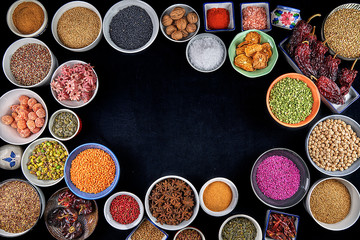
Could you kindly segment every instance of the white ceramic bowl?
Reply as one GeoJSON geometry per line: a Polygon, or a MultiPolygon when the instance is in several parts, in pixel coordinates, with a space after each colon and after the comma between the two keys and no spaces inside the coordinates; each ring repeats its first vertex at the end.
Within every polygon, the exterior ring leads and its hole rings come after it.
{"type": "Polygon", "coordinates": [[[46,44],[40,40],[33,38],[21,38],[10,45],[7,49],[3,57],[3,59],[2,64],[4,73],[8,80],[13,84],[18,87],[25,88],[30,88],[42,86],[49,84],[51,77],[51,76],[58,65],[58,63],[57,59],[46,44]],[[29,86],[22,85],[17,82],[11,71],[10,66],[11,58],[12,56],[18,48],[22,47],[24,45],[29,44],[32,43],[39,44],[47,48],[50,53],[51,57],[51,65],[49,71],[43,80],[39,82],[36,84],[29,86]]]}
{"type": "Polygon", "coordinates": [[[103,23],[103,33],[106,40],[111,47],[118,51],[125,53],[136,53],[144,50],[150,46],[153,42],[157,36],[159,29],[159,22],[158,17],[154,9],[150,5],[145,2],[138,0],[122,0],[113,5],[107,12],[104,18],[103,23]],[[113,18],[119,11],[133,5],[140,7],[146,11],[150,17],[152,22],[153,28],[152,36],[146,44],[139,48],[130,50],[121,48],[115,44],[112,40],[110,36],[109,29],[110,24],[113,18]]]}
{"type": "Polygon", "coordinates": [[[199,229],[192,227],[186,227],[182,229],[177,232],[174,237],[174,240],[177,240],[177,238],[181,232],[188,230],[194,230],[200,234],[201,238],[201,240],[205,240],[205,236],[203,234],[199,229]]]}
{"type": "Polygon", "coordinates": [[[18,36],[23,37],[36,37],[40,35],[46,30],[48,22],[48,17],[47,12],[44,6],[39,1],[35,0],[19,0],[17,1],[16,1],[9,7],[6,18],[8,26],[12,32],[18,36]],[[40,6],[42,9],[44,13],[44,19],[43,23],[39,29],[33,33],[29,34],[22,34],[15,26],[13,22],[12,17],[14,11],[19,4],[23,3],[24,2],[33,2],[40,6]]]}
{"type": "Polygon", "coordinates": [[[305,143],[305,148],[307,156],[312,165],[320,172],[326,175],[335,177],[339,177],[346,176],[357,171],[360,166],[360,162],[359,158],[347,169],[346,169],[342,171],[339,170],[335,171],[331,171],[325,170],[325,169],[318,166],[317,165],[312,159],[309,152],[309,139],[311,134],[316,126],[318,126],[320,123],[325,121],[329,119],[335,119],[344,121],[347,125],[350,125],[352,129],[356,134],[359,138],[360,136],[360,125],[353,119],[344,115],[340,115],[334,114],[336,115],[330,115],[321,119],[313,125],[313,126],[308,133],[305,143]]]}
{"type": "Polygon", "coordinates": [[[223,216],[228,214],[236,207],[238,200],[238,191],[234,183],[228,179],[220,177],[219,177],[208,180],[201,188],[199,195],[200,199],[200,205],[203,210],[209,215],[218,217],[223,216]],[[206,188],[207,187],[212,183],[218,181],[223,182],[229,186],[232,192],[232,199],[229,206],[224,210],[219,212],[213,211],[207,208],[204,202],[203,197],[204,192],[206,188]]]}
{"type": "MultiPolygon", "coordinates": [[[[98,91],[99,85],[99,80],[97,75],[94,69],[92,69],[96,77],[96,88],[90,100],[86,102],[82,101],[84,100],[77,101],[73,101],[69,99],[60,101],[57,97],[57,93],[51,88],[51,83],[50,84],[51,93],[58,103],[65,107],[70,108],[79,108],[84,106],[90,103],[95,97],[98,91]]],[[[70,60],[60,65],[54,72],[51,79],[51,82],[54,81],[54,79],[60,75],[61,75],[61,71],[62,69],[65,65],[71,67],[76,64],[80,63],[82,64],[86,64],[88,63],[78,60],[70,60]]]]}
{"type": "Polygon", "coordinates": [[[166,38],[174,42],[184,42],[188,41],[194,37],[198,32],[200,27],[200,18],[198,14],[193,8],[188,5],[184,4],[176,4],[169,6],[162,14],[160,18],[160,27],[161,31],[166,38]],[[175,7],[181,7],[185,9],[186,10],[185,15],[186,15],[191,12],[193,12],[197,15],[198,19],[198,20],[196,23],[196,27],[197,27],[195,32],[191,33],[186,37],[183,38],[179,40],[174,40],[176,39],[171,38],[171,36],[167,35],[165,29],[166,31],[166,27],[162,24],[162,20],[164,16],[165,15],[169,15],[170,13],[175,7]]]}
{"type": "Polygon", "coordinates": [[[6,142],[10,144],[19,145],[23,145],[31,142],[38,138],[43,132],[45,130],[48,119],[48,111],[45,103],[43,99],[36,93],[28,89],[18,88],[19,89],[14,89],[7,92],[0,98],[0,115],[2,116],[6,114],[11,114],[11,110],[9,107],[14,104],[20,104],[18,99],[21,95],[25,95],[31,98],[35,98],[40,104],[41,102],[46,114],[45,121],[43,126],[38,133],[32,134],[26,138],[20,137],[20,136],[16,129],[12,128],[11,126],[0,123],[0,138],[6,142]]]}
{"type": "MultiPolygon", "coordinates": [[[[206,73],[212,72],[218,70],[224,63],[227,56],[227,52],[226,47],[223,41],[217,36],[211,33],[201,33],[196,36],[189,41],[186,48],[186,57],[188,62],[195,70],[206,73]],[[218,57],[222,57],[218,65],[213,67],[212,69],[202,69],[198,67],[200,66],[196,66],[191,58],[190,53],[192,46],[192,44],[196,41],[202,40],[207,38],[211,38],[216,41],[217,41],[223,50],[223,55],[218,57]]],[[[210,51],[207,47],[202,51],[210,51]]],[[[199,60],[203,62],[207,59],[205,59],[199,60]]],[[[204,56],[206,56],[205,54],[204,52],[204,56]]]]}
{"type": "Polygon", "coordinates": [[[45,199],[45,197],[41,189],[40,188],[35,186],[29,182],[22,179],[18,179],[12,178],[10,179],[5,180],[1,182],[0,181],[0,186],[1,186],[9,182],[18,181],[24,182],[33,187],[38,194],[40,202],[40,214],[38,219],[36,223],[30,228],[22,232],[18,233],[13,233],[7,232],[2,229],[0,229],[0,236],[3,237],[10,237],[8,238],[17,237],[23,235],[32,230],[37,224],[42,217],[44,213],[46,204],[45,199]]]}
{"type": "Polygon", "coordinates": [[[336,177],[328,177],[330,178],[325,178],[321,179],[314,183],[312,187],[311,187],[305,200],[305,205],[306,209],[309,214],[315,221],[318,224],[322,227],[329,230],[337,231],[344,230],[352,226],[358,219],[360,215],[360,197],[359,193],[357,189],[352,183],[345,179],[336,177]],[[341,221],[333,224],[324,223],[317,220],[313,215],[310,205],[310,198],[313,191],[317,185],[324,181],[329,179],[333,179],[337,180],[346,186],[350,194],[351,200],[351,204],[350,211],[346,217],[341,221]]]}
{"type": "Polygon", "coordinates": [[[167,175],[169,176],[165,176],[158,179],[153,183],[151,185],[148,189],[146,194],[144,203],[146,212],[151,221],[156,225],[161,228],[167,230],[175,231],[183,228],[186,227],[193,222],[197,215],[199,210],[199,196],[195,187],[186,179],[182,177],[174,175],[167,175]],[[154,188],[156,184],[166,179],[170,179],[171,178],[180,179],[190,186],[194,194],[194,198],[195,204],[193,209],[193,213],[190,219],[186,221],[184,221],[177,225],[160,224],[157,220],[151,213],[149,203],[149,197],[153,188],[154,188]]]}
{"type": "Polygon", "coordinates": [[[125,192],[118,192],[110,196],[105,203],[104,208],[104,214],[105,218],[110,225],[115,228],[121,230],[126,230],[131,229],[138,225],[141,221],[143,219],[144,211],[144,207],[142,202],[139,197],[132,193],[123,191],[125,192]],[[110,208],[112,201],[117,197],[122,195],[126,195],[131,197],[135,199],[139,205],[140,214],[134,222],[127,224],[122,224],[114,220],[110,212],[110,208]]]}
{"type": "Polygon", "coordinates": [[[54,15],[51,24],[51,28],[52,34],[55,39],[58,43],[60,45],[66,49],[69,50],[76,52],[84,52],[89,50],[95,47],[100,41],[102,37],[102,19],[101,15],[97,9],[92,5],[89,3],[82,1],[73,1],[65,4],[57,10],[57,11],[54,15]],[[65,45],[63,43],[58,36],[57,27],[59,20],[64,13],[69,10],[76,7],[83,7],[91,10],[96,13],[99,18],[100,22],[100,27],[99,32],[95,40],[90,44],[84,47],[80,48],[72,48],[65,45]]]}
{"type": "Polygon", "coordinates": [[[260,226],[257,221],[253,218],[247,215],[241,214],[236,214],[238,215],[234,215],[226,219],[222,224],[219,230],[218,237],[219,240],[223,240],[222,236],[222,232],[225,225],[231,220],[235,218],[239,218],[242,217],[250,220],[254,225],[257,231],[257,236],[256,234],[255,240],[262,240],[262,231],[260,226]]]}
{"type": "Polygon", "coordinates": [[[61,141],[65,141],[69,140],[73,138],[78,134],[81,129],[81,124],[82,124],[77,114],[71,110],[67,109],[60,109],[58,110],[52,114],[49,120],[49,124],[48,125],[49,131],[53,137],[61,141]],[[75,132],[72,136],[65,138],[60,137],[53,132],[55,131],[52,130],[56,116],[57,117],[58,114],[65,112],[66,112],[71,114],[75,116],[77,124],[77,127],[75,132]]]}
{"type": "MultiPolygon", "coordinates": [[[[35,175],[30,173],[30,171],[27,167],[27,163],[29,162],[29,157],[31,156],[32,152],[36,147],[38,145],[46,141],[55,141],[59,143],[65,150],[68,154],[68,151],[65,145],[61,142],[53,138],[44,137],[46,138],[41,138],[34,141],[30,144],[28,146],[25,150],[22,157],[21,162],[21,168],[24,175],[28,181],[37,186],[42,187],[47,187],[52,186],[60,182],[64,177],[64,176],[61,177],[55,180],[42,180],[38,179],[35,175]]],[[[65,166],[65,161],[64,164],[65,166]]]]}

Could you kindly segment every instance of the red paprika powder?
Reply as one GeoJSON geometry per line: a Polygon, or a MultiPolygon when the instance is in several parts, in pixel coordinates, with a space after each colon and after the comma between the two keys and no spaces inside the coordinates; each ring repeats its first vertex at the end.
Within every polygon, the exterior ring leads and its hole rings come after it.
{"type": "Polygon", "coordinates": [[[208,10],[207,11],[207,23],[208,29],[216,30],[217,29],[227,29],[230,21],[229,11],[227,9],[223,8],[213,8],[208,10]]]}

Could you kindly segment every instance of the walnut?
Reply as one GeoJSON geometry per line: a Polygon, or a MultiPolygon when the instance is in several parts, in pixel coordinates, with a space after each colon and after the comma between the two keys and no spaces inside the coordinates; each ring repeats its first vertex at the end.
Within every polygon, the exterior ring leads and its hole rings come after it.
{"type": "Polygon", "coordinates": [[[185,30],[179,30],[182,32],[183,38],[185,38],[190,34],[185,30]]]}
{"type": "Polygon", "coordinates": [[[173,21],[169,15],[164,15],[162,19],[162,24],[167,27],[168,26],[170,26],[173,22],[173,21]]]}
{"type": "Polygon", "coordinates": [[[187,22],[185,18],[182,18],[177,20],[176,19],[175,24],[179,31],[180,30],[184,30],[186,28],[187,24],[187,22]]]}
{"type": "Polygon", "coordinates": [[[170,12],[170,16],[173,20],[177,20],[181,18],[185,15],[186,10],[184,8],[180,7],[176,7],[170,12]]]}
{"type": "Polygon", "coordinates": [[[196,13],[192,12],[191,12],[187,14],[187,21],[190,23],[196,23],[198,21],[198,17],[196,13]]]}
{"type": "Polygon", "coordinates": [[[167,35],[171,35],[173,32],[177,31],[177,30],[176,26],[172,25],[171,25],[167,27],[166,27],[165,31],[167,35]]]}
{"type": "Polygon", "coordinates": [[[197,28],[196,24],[192,23],[189,23],[186,27],[186,31],[190,33],[191,33],[195,32],[197,28]]]}
{"type": "Polygon", "coordinates": [[[171,34],[171,38],[175,40],[179,40],[183,38],[183,35],[181,31],[178,30],[176,31],[171,34]]]}

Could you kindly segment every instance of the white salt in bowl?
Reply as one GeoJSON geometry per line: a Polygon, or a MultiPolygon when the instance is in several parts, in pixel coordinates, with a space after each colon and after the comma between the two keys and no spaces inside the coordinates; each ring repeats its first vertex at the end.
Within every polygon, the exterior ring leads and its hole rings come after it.
{"type": "Polygon", "coordinates": [[[51,77],[54,71],[57,67],[58,65],[58,61],[57,59],[48,46],[43,42],[42,41],[35,38],[21,38],[10,45],[7,49],[3,57],[2,65],[3,67],[3,71],[8,80],[13,84],[18,87],[25,88],[29,88],[38,87],[46,85],[50,83],[51,77]],[[26,85],[22,85],[16,80],[11,71],[10,65],[12,56],[16,51],[18,49],[27,44],[39,44],[43,46],[49,51],[51,58],[51,65],[49,71],[43,80],[35,84],[27,86],[26,85]]]}
{"type": "Polygon", "coordinates": [[[220,38],[215,35],[211,33],[203,33],[197,35],[188,42],[186,49],[186,57],[189,63],[195,70],[206,73],[212,72],[218,69],[224,64],[227,54],[226,48],[224,42],[220,38]]]}
{"type": "Polygon", "coordinates": [[[65,4],[57,10],[57,11],[54,15],[51,24],[51,28],[52,34],[55,39],[58,43],[60,45],[66,49],[71,51],[78,52],[84,52],[89,50],[95,47],[100,41],[102,37],[102,24],[103,24],[101,15],[97,9],[92,5],[89,3],[82,1],[73,1],[65,4]],[[91,10],[96,13],[96,14],[99,18],[100,22],[100,25],[99,32],[96,38],[93,42],[86,46],[81,48],[72,48],[65,45],[64,44],[59,37],[57,29],[57,27],[59,20],[64,13],[69,10],[74,8],[77,7],[83,7],[91,10]]]}

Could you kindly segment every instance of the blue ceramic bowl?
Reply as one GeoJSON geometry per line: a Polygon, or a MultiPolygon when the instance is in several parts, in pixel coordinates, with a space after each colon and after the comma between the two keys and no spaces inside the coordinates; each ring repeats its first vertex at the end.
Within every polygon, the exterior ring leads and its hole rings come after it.
{"type": "Polygon", "coordinates": [[[65,181],[69,189],[76,195],[81,198],[91,200],[99,199],[109,194],[116,186],[118,182],[120,175],[120,166],[116,156],[115,155],[110,149],[100,144],[96,143],[88,143],[81,145],[74,149],[69,155],[65,163],[64,176],[65,181]],[[107,188],[101,192],[95,194],[91,193],[87,193],[79,190],[72,182],[70,178],[70,169],[72,161],[74,160],[79,153],[87,149],[91,149],[92,148],[100,149],[102,150],[109,154],[113,160],[115,164],[115,177],[111,185],[107,188]]]}

